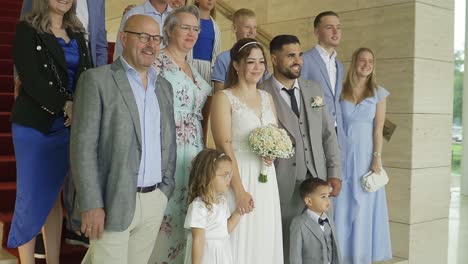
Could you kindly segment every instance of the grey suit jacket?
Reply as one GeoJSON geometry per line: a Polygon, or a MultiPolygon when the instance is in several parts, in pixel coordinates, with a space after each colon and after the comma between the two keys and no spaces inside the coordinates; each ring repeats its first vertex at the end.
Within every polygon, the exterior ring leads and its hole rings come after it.
{"type": "MultiPolygon", "coordinates": [[[[322,230],[321,230],[320,225],[307,215],[306,210],[302,215],[296,216],[293,220],[290,227],[290,264],[328,264],[327,257],[327,247],[322,230]]],[[[331,264],[338,264],[342,263],[341,255],[339,249],[336,237],[336,234],[333,220],[329,217],[329,222],[331,227],[333,239],[333,258],[331,264]]]]}
{"type": "Polygon", "coordinates": [[[280,127],[284,128],[289,134],[296,150],[296,155],[288,159],[279,159],[275,161],[276,172],[277,176],[280,198],[282,204],[289,202],[294,191],[297,175],[301,174],[305,175],[308,169],[313,177],[318,177],[325,180],[329,178],[336,178],[341,179],[341,166],[339,152],[335,130],[328,116],[328,111],[326,106],[313,109],[310,105],[313,96],[323,96],[320,86],[314,82],[298,79],[301,95],[301,114],[305,114],[309,127],[309,131],[305,136],[309,137],[311,146],[302,146],[302,136],[300,132],[299,120],[280,94],[280,91],[273,86],[272,77],[263,83],[263,88],[271,94],[274,101],[277,112],[280,127]],[[302,155],[299,151],[312,151],[314,162],[311,164],[306,164],[302,155]]]}
{"type": "MultiPolygon", "coordinates": [[[[73,123],[71,131],[71,163],[72,177],[76,186],[78,203],[81,212],[97,208],[104,208],[106,213],[105,224],[105,229],[109,231],[122,231],[129,227],[134,214],[138,173],[141,159],[141,136],[139,115],[135,99],[124,69],[120,59],[113,63],[86,71],[78,81],[73,108],[73,123]]],[[[162,181],[159,188],[168,198],[172,195],[175,184],[174,177],[176,158],[176,146],[172,88],[169,82],[158,75],[155,91],[159,102],[161,117],[162,181]]]]}

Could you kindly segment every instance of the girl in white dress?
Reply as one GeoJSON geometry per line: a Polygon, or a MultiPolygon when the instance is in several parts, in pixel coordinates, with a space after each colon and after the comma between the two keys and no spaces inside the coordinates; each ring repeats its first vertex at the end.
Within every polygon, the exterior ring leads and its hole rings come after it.
{"type": "Polygon", "coordinates": [[[264,74],[266,67],[265,58],[262,46],[254,39],[245,38],[238,41],[230,51],[231,57],[226,85],[227,88],[215,94],[211,111],[212,133],[217,148],[223,150],[233,160],[233,175],[231,189],[226,194],[231,211],[237,210],[241,214],[245,214],[240,221],[239,225],[231,235],[231,242],[234,264],[256,264],[260,263],[277,264],[283,264],[283,251],[280,203],[275,169],[270,159],[263,158],[251,151],[248,141],[250,133],[256,128],[272,124],[276,125],[277,121],[274,103],[270,95],[266,92],[257,88],[257,84],[264,74]],[[259,182],[259,176],[263,163],[269,166],[267,172],[267,183],[259,182]]]}
{"type": "Polygon", "coordinates": [[[229,235],[239,222],[241,215],[237,212],[230,213],[224,194],[228,189],[232,175],[232,163],[230,157],[218,150],[209,149],[205,149],[195,157],[190,175],[189,186],[189,206],[184,226],[187,229],[191,229],[187,241],[187,250],[185,256],[185,264],[233,264],[230,244],[229,235]]]}

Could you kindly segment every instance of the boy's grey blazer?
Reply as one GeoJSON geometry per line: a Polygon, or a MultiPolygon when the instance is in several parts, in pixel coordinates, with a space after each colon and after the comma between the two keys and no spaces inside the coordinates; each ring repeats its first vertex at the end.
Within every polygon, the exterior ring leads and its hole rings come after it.
{"type": "MultiPolygon", "coordinates": [[[[301,215],[297,216],[293,219],[290,228],[290,264],[328,264],[327,257],[327,246],[320,225],[311,218],[306,211],[301,215]]],[[[342,264],[339,248],[336,237],[336,233],[333,220],[328,218],[331,227],[333,239],[333,258],[331,264],[342,264]]]]}
{"type": "Polygon", "coordinates": [[[280,198],[282,204],[287,203],[291,198],[294,192],[297,177],[306,175],[308,169],[313,177],[318,177],[326,181],[330,177],[341,179],[341,166],[338,145],[335,131],[328,116],[327,106],[312,108],[310,104],[313,96],[323,96],[320,86],[314,82],[298,79],[301,96],[301,113],[305,113],[309,128],[309,132],[304,135],[301,134],[299,120],[285,101],[278,90],[272,83],[272,76],[263,83],[263,89],[271,94],[276,107],[279,125],[287,131],[296,147],[296,153],[293,157],[286,159],[279,159],[275,161],[276,172],[277,176],[280,198]],[[304,159],[304,154],[305,150],[311,152],[314,160],[307,165],[304,159]],[[303,144],[295,144],[302,141],[303,136],[309,137],[311,146],[302,146],[303,144]]]}
{"type": "MultiPolygon", "coordinates": [[[[141,136],[139,115],[135,99],[124,69],[120,59],[111,64],[85,71],[78,81],[73,108],[73,122],[71,132],[71,163],[72,177],[76,186],[78,203],[81,212],[97,208],[104,208],[106,214],[105,219],[105,230],[110,231],[122,231],[128,228],[134,215],[138,173],[141,157],[141,136]]],[[[169,199],[173,191],[175,184],[174,177],[176,158],[176,146],[172,88],[169,82],[158,75],[155,90],[160,108],[161,134],[162,181],[159,188],[169,199]]]]}

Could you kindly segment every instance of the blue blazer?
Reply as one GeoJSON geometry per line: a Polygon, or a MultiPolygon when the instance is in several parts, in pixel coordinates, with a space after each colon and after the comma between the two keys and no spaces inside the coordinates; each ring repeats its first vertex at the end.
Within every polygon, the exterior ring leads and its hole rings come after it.
{"type": "MultiPolygon", "coordinates": [[[[106,35],[105,24],[105,0],[87,0],[88,12],[89,16],[88,37],[88,47],[90,51],[92,62],[94,66],[99,66],[108,64],[108,44],[106,35]]],[[[20,17],[22,18],[30,12],[32,8],[32,0],[24,0],[22,8],[20,17]]]]}
{"type": "Polygon", "coordinates": [[[346,139],[343,127],[343,122],[340,101],[340,97],[343,85],[344,73],[344,67],[337,59],[336,61],[337,71],[336,86],[332,88],[327,70],[324,62],[318,50],[315,47],[305,52],[303,56],[304,64],[301,73],[301,78],[308,80],[314,81],[319,83],[323,91],[325,102],[329,111],[330,117],[332,120],[336,121],[337,127],[338,141],[342,164],[344,164],[346,151],[346,139]],[[335,90],[335,94],[331,93],[333,88],[335,90]]]}

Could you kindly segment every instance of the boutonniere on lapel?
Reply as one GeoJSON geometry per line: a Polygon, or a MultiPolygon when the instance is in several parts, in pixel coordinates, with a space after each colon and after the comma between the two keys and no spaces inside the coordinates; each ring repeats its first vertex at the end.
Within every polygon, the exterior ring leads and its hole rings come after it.
{"type": "Polygon", "coordinates": [[[310,104],[312,108],[316,108],[323,107],[324,105],[323,98],[320,96],[315,96],[311,98],[311,104],[310,104]]]}

